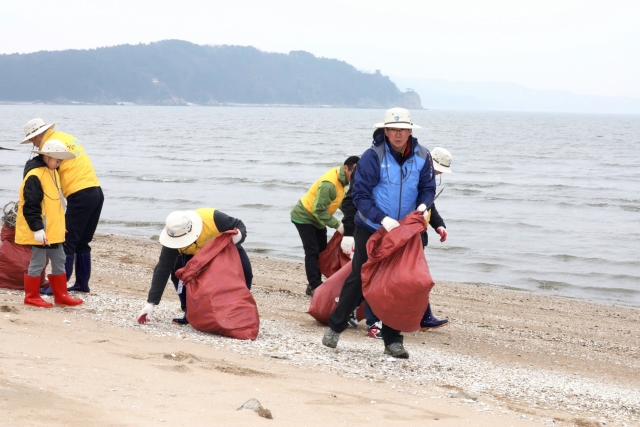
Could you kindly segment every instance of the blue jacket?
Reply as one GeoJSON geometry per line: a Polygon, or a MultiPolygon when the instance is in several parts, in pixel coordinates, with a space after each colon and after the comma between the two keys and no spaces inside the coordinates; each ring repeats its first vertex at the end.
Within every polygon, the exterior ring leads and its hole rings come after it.
{"type": "Polygon", "coordinates": [[[404,219],[407,214],[415,210],[421,204],[428,206],[432,205],[435,195],[436,183],[430,154],[426,147],[420,145],[415,137],[410,137],[411,149],[406,158],[393,150],[386,140],[383,129],[377,129],[374,133],[372,147],[365,152],[358,163],[353,191],[353,201],[358,211],[355,220],[356,225],[374,231],[380,228],[382,219],[386,216],[398,220],[404,219]]]}

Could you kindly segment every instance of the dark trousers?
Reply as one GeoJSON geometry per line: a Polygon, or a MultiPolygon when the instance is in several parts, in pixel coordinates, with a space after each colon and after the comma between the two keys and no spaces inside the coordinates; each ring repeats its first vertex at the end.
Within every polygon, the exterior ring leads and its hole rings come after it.
{"type": "MultiPolygon", "coordinates": [[[[247,287],[250,291],[252,284],[252,280],[253,276],[251,263],[247,254],[243,247],[237,243],[236,247],[238,251],[240,258],[245,279],[247,287]]],[[[193,257],[193,255],[179,255],[171,273],[171,280],[177,292],[178,291],[179,285],[179,280],[176,275],[176,271],[184,267],[193,257]]],[[[186,287],[184,287],[178,295],[180,300],[182,310],[186,313],[186,287]]]]}
{"type": "Polygon", "coordinates": [[[67,231],[64,244],[64,251],[67,256],[73,255],[76,253],[90,253],[91,249],[89,244],[92,240],[98,224],[104,200],[104,196],[101,187],[91,187],[79,191],[70,195],[67,200],[67,210],[65,214],[65,219],[67,231]]]}
{"type": "Polygon", "coordinates": [[[305,268],[306,274],[310,287],[314,289],[322,284],[321,274],[318,267],[318,262],[319,254],[324,251],[327,245],[327,228],[317,229],[314,225],[308,224],[300,224],[293,222],[297,229],[302,242],[305,255],[305,268]]]}
{"type": "MultiPolygon", "coordinates": [[[[337,307],[330,316],[328,324],[331,329],[336,332],[341,333],[347,328],[349,316],[359,305],[363,298],[361,272],[362,265],[368,260],[368,256],[366,248],[367,241],[374,234],[366,228],[362,227],[356,226],[354,232],[354,241],[355,245],[354,254],[352,260],[352,271],[345,281],[342,287],[337,307]]],[[[403,343],[403,337],[399,331],[392,328],[383,323],[381,332],[386,346],[396,342],[403,343]]]]}

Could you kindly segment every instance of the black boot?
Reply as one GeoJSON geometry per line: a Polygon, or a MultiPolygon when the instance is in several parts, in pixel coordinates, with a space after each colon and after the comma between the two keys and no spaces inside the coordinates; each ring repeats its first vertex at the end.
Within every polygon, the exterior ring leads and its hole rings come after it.
{"type": "Polygon", "coordinates": [[[172,323],[177,324],[182,326],[186,325],[190,324],[189,323],[186,317],[186,312],[185,315],[181,318],[176,318],[172,319],[172,323]]]}
{"type": "MultiPolygon", "coordinates": [[[[75,277],[76,279],[75,284],[67,289],[69,291],[77,291],[87,293],[91,292],[88,284],[91,274],[91,257],[90,252],[87,253],[81,253],[76,254],[75,265],[75,277]]],[[[73,259],[73,257],[67,257],[67,263],[69,260],[69,258],[73,259]]]]}
{"type": "Polygon", "coordinates": [[[426,311],[420,324],[420,331],[424,331],[441,327],[447,325],[449,321],[448,319],[438,319],[433,316],[430,305],[430,303],[427,307],[426,311]]]}

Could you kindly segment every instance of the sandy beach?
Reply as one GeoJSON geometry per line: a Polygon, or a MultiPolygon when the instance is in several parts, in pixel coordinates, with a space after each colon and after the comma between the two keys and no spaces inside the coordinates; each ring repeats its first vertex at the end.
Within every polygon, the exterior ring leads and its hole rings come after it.
{"type": "Polygon", "coordinates": [[[578,426],[583,427],[640,425],[640,310],[504,289],[436,282],[431,299],[436,316],[450,318],[449,327],[405,335],[405,346],[412,356],[406,361],[383,356],[383,342],[365,337],[365,322],[344,332],[335,351],[320,344],[325,328],[306,313],[310,300],[306,294],[303,264],[253,256],[254,282],[252,290],[261,315],[260,335],[256,341],[240,341],[199,332],[190,327],[173,325],[170,320],[180,314],[178,299],[170,284],[150,323],[140,326],[135,320],[144,303],[161,246],[155,241],[97,234],[92,245],[94,266],[90,294],[81,296],[86,303],[76,308],[38,309],[22,305],[22,293],[0,288],[0,426],[255,426],[578,426]],[[253,397],[271,412],[272,420],[251,410],[238,408],[253,397]]]}

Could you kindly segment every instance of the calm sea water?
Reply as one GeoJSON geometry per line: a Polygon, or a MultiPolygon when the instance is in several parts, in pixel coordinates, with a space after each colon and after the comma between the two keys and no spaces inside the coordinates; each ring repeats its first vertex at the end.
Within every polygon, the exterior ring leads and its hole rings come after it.
{"type": "MultiPolygon", "coordinates": [[[[432,229],[426,254],[434,280],[496,285],[571,296],[610,303],[640,306],[640,116],[483,112],[413,111],[413,120],[424,127],[414,133],[426,147],[442,146],[452,151],[454,175],[443,177],[444,191],[436,203],[450,231],[447,243],[441,244],[432,229]]],[[[306,190],[327,169],[342,163],[349,155],[359,155],[370,146],[373,123],[381,121],[384,110],[209,107],[23,106],[0,106],[0,145],[17,151],[0,150],[0,205],[17,198],[24,162],[30,157],[28,146],[20,146],[23,125],[34,116],[58,123],[56,128],[79,137],[93,161],[106,197],[98,232],[148,237],[159,234],[167,214],[174,210],[211,206],[244,220],[249,230],[245,247],[257,255],[302,261],[302,250],[298,235],[289,218],[289,211],[306,190]]]]}

